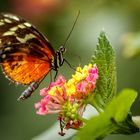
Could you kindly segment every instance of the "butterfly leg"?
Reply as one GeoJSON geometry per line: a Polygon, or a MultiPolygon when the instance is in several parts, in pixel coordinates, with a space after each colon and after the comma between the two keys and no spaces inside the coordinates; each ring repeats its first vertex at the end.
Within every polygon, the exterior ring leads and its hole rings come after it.
{"type": "MultiPolygon", "coordinates": [[[[50,83],[52,82],[52,70],[50,70],[50,83]]],[[[49,85],[50,85],[50,84],[49,84],[49,85]]]]}
{"type": "Polygon", "coordinates": [[[75,71],[76,71],[76,68],[69,63],[65,58],[63,62],[63,63],[66,62],[69,67],[75,71]]]}
{"type": "Polygon", "coordinates": [[[51,84],[53,80],[52,79],[52,68],[50,71],[50,77],[49,88],[51,87],[51,84]]]}
{"type": "Polygon", "coordinates": [[[54,77],[54,81],[55,81],[58,73],[58,71],[57,69],[54,77]]]}
{"type": "Polygon", "coordinates": [[[52,68],[50,71],[50,82],[49,86],[53,80],[55,81],[58,73],[58,70],[54,70],[56,71],[54,78],[54,79],[52,79],[53,75],[52,77],[52,68]]]}

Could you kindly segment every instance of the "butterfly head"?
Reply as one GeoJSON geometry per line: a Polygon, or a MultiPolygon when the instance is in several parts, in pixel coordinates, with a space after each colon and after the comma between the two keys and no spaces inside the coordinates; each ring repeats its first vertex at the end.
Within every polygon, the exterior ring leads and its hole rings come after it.
{"type": "Polygon", "coordinates": [[[67,53],[66,52],[66,48],[64,46],[60,46],[59,51],[60,52],[63,54],[67,53]]]}

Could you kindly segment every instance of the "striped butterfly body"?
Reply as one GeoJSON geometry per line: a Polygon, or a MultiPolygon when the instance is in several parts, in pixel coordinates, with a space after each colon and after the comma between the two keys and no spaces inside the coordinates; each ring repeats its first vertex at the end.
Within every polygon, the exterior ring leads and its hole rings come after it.
{"type": "Polygon", "coordinates": [[[16,84],[18,84],[29,85],[27,89],[23,92],[19,98],[19,100],[23,100],[29,97],[32,93],[39,85],[40,83],[51,70],[55,70],[57,74],[57,72],[60,66],[62,66],[65,60],[63,56],[66,50],[63,46],[59,48],[56,52],[54,50],[45,36],[38,31],[35,27],[25,20],[20,17],[16,16],[17,15],[2,13],[4,14],[0,14],[0,62],[3,72],[8,79],[16,84]]]}

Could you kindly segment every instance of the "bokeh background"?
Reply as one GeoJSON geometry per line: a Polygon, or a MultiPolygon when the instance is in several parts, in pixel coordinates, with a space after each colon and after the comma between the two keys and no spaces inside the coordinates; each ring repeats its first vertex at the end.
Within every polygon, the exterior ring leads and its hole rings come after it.
{"type": "MultiPolygon", "coordinates": [[[[140,0],[114,0],[116,1],[108,0],[76,0],[9,0],[0,0],[0,12],[7,12],[14,13],[23,17],[35,25],[41,32],[45,34],[50,41],[56,51],[62,43],[63,44],[70,30],[76,16],[78,9],[81,13],[75,28],[67,44],[67,52],[65,56],[68,61],[73,65],[77,66],[87,64],[90,60],[95,48],[97,42],[97,38],[101,30],[105,31],[107,36],[110,41],[116,52],[117,60],[118,91],[126,87],[133,88],[140,93],[140,57],[138,56],[132,59],[128,57],[124,57],[123,53],[123,49],[128,43],[126,38],[128,33],[136,34],[140,32],[140,0]]],[[[49,84],[50,76],[47,76],[40,86],[35,92],[33,96],[27,100],[23,102],[17,102],[17,98],[20,94],[26,87],[20,86],[16,86],[8,81],[0,70],[0,140],[29,140],[38,135],[44,131],[52,125],[56,120],[56,115],[40,116],[36,115],[34,107],[34,103],[39,101],[39,89],[43,88],[49,84]]],[[[114,135],[106,137],[105,140],[119,140],[123,139],[132,140],[140,140],[140,134],[135,134],[130,136],[120,135],[114,135]]],[[[73,72],[67,65],[63,65],[60,69],[59,74],[63,73],[68,79],[73,72]]],[[[140,115],[140,95],[132,108],[133,115],[140,115]]],[[[129,50],[128,54],[132,52],[129,50]]]]}

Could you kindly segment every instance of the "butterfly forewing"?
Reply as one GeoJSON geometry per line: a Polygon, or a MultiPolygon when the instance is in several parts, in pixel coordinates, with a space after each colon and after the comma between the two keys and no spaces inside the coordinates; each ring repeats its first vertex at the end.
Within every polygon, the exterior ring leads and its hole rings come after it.
{"type": "Polygon", "coordinates": [[[40,79],[50,71],[51,67],[51,60],[55,53],[53,49],[47,39],[39,32],[38,32],[36,28],[29,23],[23,19],[17,16],[10,14],[0,14],[0,59],[2,67],[3,70],[7,77],[13,81],[22,84],[29,84],[40,79]]]}

